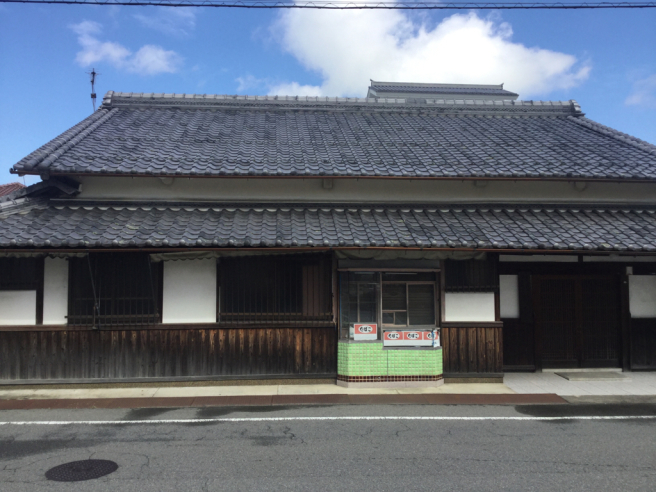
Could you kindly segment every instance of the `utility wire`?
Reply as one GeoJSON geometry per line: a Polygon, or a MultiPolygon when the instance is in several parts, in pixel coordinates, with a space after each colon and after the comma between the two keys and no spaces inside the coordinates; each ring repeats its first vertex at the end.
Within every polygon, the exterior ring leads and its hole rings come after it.
{"type": "Polygon", "coordinates": [[[0,0],[0,3],[62,4],[112,5],[123,6],[156,6],[179,7],[202,7],[268,9],[313,9],[346,10],[386,9],[394,10],[521,10],[550,9],[554,10],[597,9],[635,9],[656,8],[656,2],[598,2],[594,3],[584,2],[580,3],[574,2],[466,2],[408,1],[391,2],[326,0],[294,1],[279,0],[0,0]]]}

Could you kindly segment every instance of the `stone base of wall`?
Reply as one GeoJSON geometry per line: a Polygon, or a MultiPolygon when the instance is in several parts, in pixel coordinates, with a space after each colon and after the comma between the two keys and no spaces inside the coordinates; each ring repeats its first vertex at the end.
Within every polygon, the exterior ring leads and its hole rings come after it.
{"type": "Polygon", "coordinates": [[[436,387],[444,384],[443,376],[370,376],[362,377],[354,376],[350,377],[346,376],[338,376],[336,383],[338,386],[352,388],[398,388],[421,387],[436,387]]]}
{"type": "Polygon", "coordinates": [[[433,387],[443,384],[442,367],[442,352],[441,348],[418,349],[414,348],[402,348],[388,349],[384,348],[382,342],[338,342],[338,368],[337,385],[345,387],[385,387],[389,388],[410,387],[433,387]]]}

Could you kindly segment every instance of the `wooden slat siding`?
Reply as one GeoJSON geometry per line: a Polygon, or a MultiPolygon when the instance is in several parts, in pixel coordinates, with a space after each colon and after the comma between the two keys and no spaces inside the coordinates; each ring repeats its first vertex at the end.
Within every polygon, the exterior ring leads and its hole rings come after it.
{"type": "Polygon", "coordinates": [[[656,370],[656,318],[633,318],[630,320],[631,338],[631,370],[656,370]]]}
{"type": "Polygon", "coordinates": [[[0,332],[0,343],[2,358],[0,362],[0,380],[37,380],[98,379],[202,376],[287,376],[313,374],[336,374],[336,330],[332,328],[286,328],[257,330],[148,330],[112,331],[0,332]]]}
{"type": "Polygon", "coordinates": [[[269,354],[268,347],[268,338],[270,330],[267,328],[263,328],[264,336],[258,337],[258,352],[257,371],[256,373],[260,374],[265,368],[265,362],[267,359],[269,354]]]}
{"type": "Polygon", "coordinates": [[[494,330],[495,344],[492,350],[496,358],[494,365],[490,372],[494,372],[492,369],[500,368],[499,372],[503,372],[503,342],[504,334],[502,326],[500,329],[494,330]]]}
{"type": "Polygon", "coordinates": [[[474,363],[477,364],[477,368],[476,372],[489,372],[488,367],[489,366],[493,365],[494,355],[488,348],[494,344],[494,333],[489,331],[485,328],[476,328],[476,347],[477,361],[474,363]]]}
{"type": "Polygon", "coordinates": [[[458,373],[499,373],[503,372],[502,324],[496,322],[494,326],[490,326],[470,324],[463,324],[466,326],[443,326],[441,330],[443,353],[444,372],[449,374],[458,373]]]}

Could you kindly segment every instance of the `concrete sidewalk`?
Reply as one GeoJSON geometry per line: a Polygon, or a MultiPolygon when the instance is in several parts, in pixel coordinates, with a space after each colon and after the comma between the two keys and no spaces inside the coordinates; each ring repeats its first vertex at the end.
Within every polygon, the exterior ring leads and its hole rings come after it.
{"type": "Polygon", "coordinates": [[[63,388],[51,389],[40,387],[36,389],[0,387],[0,400],[27,399],[37,399],[140,398],[203,397],[249,396],[306,395],[398,395],[421,394],[515,394],[516,392],[503,384],[445,384],[437,387],[423,388],[345,388],[332,384],[320,384],[310,385],[306,384],[223,386],[163,386],[119,388],[109,385],[105,388],[84,389],[80,388],[70,389],[63,388]]]}
{"type": "Polygon", "coordinates": [[[410,404],[520,404],[543,403],[602,403],[641,402],[656,403],[656,372],[623,373],[626,379],[619,381],[571,381],[551,372],[537,373],[507,373],[502,384],[444,384],[438,387],[422,388],[345,388],[332,384],[303,384],[237,385],[198,384],[183,386],[176,384],[136,384],[125,387],[118,385],[77,385],[69,387],[23,387],[0,386],[0,409],[59,408],[129,408],[191,406],[256,405],[355,404],[410,404]]]}
{"type": "MultiPolygon", "coordinates": [[[[621,381],[571,381],[557,375],[557,372],[571,372],[569,369],[555,372],[529,373],[506,373],[504,377],[504,385],[518,394],[527,394],[550,393],[565,397],[575,396],[579,397],[604,396],[656,396],[656,372],[627,372],[619,373],[627,378],[621,381]]],[[[607,373],[616,371],[597,371],[607,373]]]]}

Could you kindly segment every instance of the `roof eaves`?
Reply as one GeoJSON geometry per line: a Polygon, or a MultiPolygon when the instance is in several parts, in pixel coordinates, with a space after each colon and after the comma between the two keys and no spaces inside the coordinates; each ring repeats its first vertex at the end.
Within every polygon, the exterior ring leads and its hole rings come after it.
{"type": "Polygon", "coordinates": [[[601,124],[587,118],[568,117],[568,118],[585,127],[596,132],[615,139],[639,149],[652,155],[656,155],[656,145],[650,143],[601,124]]]}
{"type": "Polygon", "coordinates": [[[83,121],[33,152],[23,159],[14,165],[10,171],[13,174],[35,173],[38,169],[47,169],[48,165],[80,141],[113,116],[118,110],[108,110],[101,108],[83,121]]]}
{"type": "Polygon", "coordinates": [[[64,195],[73,196],[77,195],[80,191],[79,184],[72,180],[67,178],[53,178],[36,183],[27,187],[23,187],[7,195],[0,197],[0,204],[14,201],[25,198],[32,198],[44,196],[52,197],[64,195]]]}

